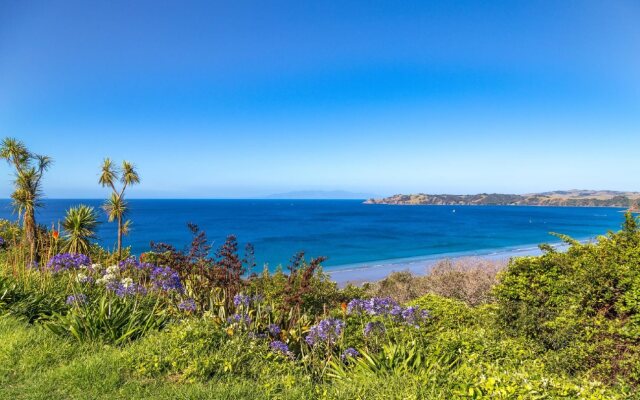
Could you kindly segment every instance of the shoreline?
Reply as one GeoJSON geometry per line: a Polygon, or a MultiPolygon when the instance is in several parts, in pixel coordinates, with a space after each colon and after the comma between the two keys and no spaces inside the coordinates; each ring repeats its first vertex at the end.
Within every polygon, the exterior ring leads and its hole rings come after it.
{"type": "MultiPolygon", "coordinates": [[[[368,282],[380,281],[393,272],[408,271],[417,275],[426,275],[434,265],[440,261],[447,259],[480,258],[497,261],[507,261],[514,257],[535,256],[543,254],[537,244],[523,245],[503,248],[446,253],[395,259],[380,260],[329,267],[323,269],[339,287],[343,287],[350,283],[358,285],[368,282]]],[[[570,246],[563,242],[548,243],[557,250],[564,250],[570,246]]],[[[579,240],[580,243],[588,243],[596,239],[596,237],[591,237],[579,240]]]]}

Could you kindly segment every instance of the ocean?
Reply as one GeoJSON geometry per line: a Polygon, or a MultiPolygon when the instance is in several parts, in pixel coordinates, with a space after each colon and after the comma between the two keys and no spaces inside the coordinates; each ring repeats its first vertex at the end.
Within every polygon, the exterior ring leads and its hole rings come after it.
{"type": "MultiPolygon", "coordinates": [[[[325,269],[329,271],[337,269],[358,267],[365,278],[367,266],[386,264],[406,260],[442,258],[453,255],[483,255],[516,252],[534,248],[538,243],[557,243],[558,239],[549,233],[554,232],[568,235],[576,239],[585,240],[619,228],[623,218],[620,208],[599,208],[494,206],[413,206],[365,205],[359,200],[154,200],[132,199],[130,205],[131,233],[124,238],[124,245],[131,247],[136,254],[149,250],[150,241],[170,243],[179,248],[188,246],[191,236],[185,224],[192,222],[200,226],[216,247],[223,243],[227,235],[235,234],[242,246],[249,242],[254,245],[256,259],[261,267],[266,264],[272,269],[279,265],[285,265],[297,251],[305,251],[307,257],[326,256],[325,269]]],[[[37,215],[38,222],[49,226],[62,219],[67,208],[79,204],[87,204],[98,209],[102,220],[98,233],[100,243],[107,247],[114,247],[116,240],[116,224],[107,222],[100,207],[102,200],[79,200],[47,199],[37,215]]],[[[8,200],[1,200],[0,205],[0,218],[15,219],[8,200]]]]}

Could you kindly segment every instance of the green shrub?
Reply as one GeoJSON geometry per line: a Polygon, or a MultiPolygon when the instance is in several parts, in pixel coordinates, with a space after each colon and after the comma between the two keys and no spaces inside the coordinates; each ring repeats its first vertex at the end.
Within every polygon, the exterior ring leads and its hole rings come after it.
{"type": "Polygon", "coordinates": [[[68,309],[65,313],[55,313],[48,318],[44,325],[47,329],[61,336],[69,336],[81,342],[95,341],[119,345],[136,339],[153,330],[160,329],[167,321],[166,312],[158,307],[160,302],[150,296],[120,297],[106,293],[94,300],[79,301],[68,309]]]}
{"type": "Polygon", "coordinates": [[[62,297],[56,294],[62,291],[59,285],[51,285],[48,291],[39,290],[28,282],[14,279],[0,275],[0,313],[6,313],[31,323],[61,311],[67,308],[62,297]]]}
{"type": "Polygon", "coordinates": [[[500,277],[500,284],[495,287],[495,294],[499,303],[498,319],[504,329],[514,335],[522,335],[534,341],[548,351],[545,357],[551,368],[574,374],[583,371],[590,371],[596,376],[609,380],[629,380],[639,383],[637,370],[629,360],[638,360],[638,347],[640,311],[638,304],[640,289],[640,234],[632,214],[627,214],[623,231],[598,238],[595,243],[581,244],[563,236],[570,247],[566,252],[558,252],[546,247],[546,253],[538,257],[525,257],[513,259],[500,277]]]}
{"type": "Polygon", "coordinates": [[[278,357],[268,349],[267,342],[249,339],[246,335],[233,335],[214,321],[206,318],[184,320],[172,325],[162,332],[150,336],[136,343],[128,353],[128,361],[138,375],[155,377],[168,376],[177,381],[203,381],[215,378],[241,377],[250,380],[255,380],[266,374],[286,375],[292,372],[299,372],[300,368],[285,359],[278,357]]]}
{"type": "Polygon", "coordinates": [[[414,300],[426,294],[434,294],[462,301],[473,306],[490,303],[493,299],[492,294],[492,289],[495,284],[498,271],[505,266],[505,262],[471,257],[471,258],[447,259],[438,262],[431,266],[426,275],[416,275],[408,271],[393,272],[383,279],[377,282],[364,284],[364,288],[368,297],[391,297],[400,302],[405,302],[414,300]]]}

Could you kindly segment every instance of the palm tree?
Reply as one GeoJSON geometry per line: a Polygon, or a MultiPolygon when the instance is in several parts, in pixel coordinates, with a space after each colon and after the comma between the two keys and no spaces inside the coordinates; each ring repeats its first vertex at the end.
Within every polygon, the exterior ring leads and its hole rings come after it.
{"type": "Polygon", "coordinates": [[[22,220],[24,234],[26,241],[29,245],[30,262],[38,262],[37,245],[37,226],[35,218],[35,210],[43,205],[42,200],[43,193],[41,187],[43,174],[48,169],[52,162],[51,158],[31,153],[21,141],[13,138],[5,138],[0,145],[0,158],[5,159],[15,169],[14,190],[11,196],[14,208],[18,214],[18,218],[22,220]]]}
{"type": "Polygon", "coordinates": [[[97,214],[92,206],[80,205],[69,209],[62,224],[65,234],[65,241],[63,245],[64,250],[71,253],[77,253],[88,254],[90,250],[90,240],[96,238],[95,231],[99,223],[97,214]]]}
{"type": "Polygon", "coordinates": [[[133,164],[123,160],[121,168],[116,167],[108,157],[103,161],[99,182],[102,186],[111,188],[112,192],[110,198],[106,200],[103,206],[108,218],[109,222],[117,221],[118,227],[117,238],[118,236],[117,249],[118,258],[121,258],[122,240],[122,236],[128,233],[130,225],[130,221],[123,221],[128,211],[128,205],[124,197],[125,191],[128,186],[140,183],[140,178],[133,164]],[[120,191],[116,187],[117,181],[122,184],[120,191]]]}

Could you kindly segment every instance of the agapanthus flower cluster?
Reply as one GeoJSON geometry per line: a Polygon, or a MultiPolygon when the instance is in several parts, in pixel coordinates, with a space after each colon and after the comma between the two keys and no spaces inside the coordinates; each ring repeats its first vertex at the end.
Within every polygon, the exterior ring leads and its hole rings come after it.
{"type": "Polygon", "coordinates": [[[157,266],[152,269],[150,276],[150,280],[153,287],[157,290],[165,291],[166,292],[175,291],[181,294],[183,290],[183,286],[178,274],[178,273],[169,267],[159,267],[157,266]]]}
{"type": "Polygon", "coordinates": [[[232,324],[236,323],[234,324],[246,325],[246,326],[250,325],[251,321],[252,321],[250,316],[245,314],[233,314],[233,315],[227,318],[227,323],[232,324]]]}
{"type": "Polygon", "coordinates": [[[349,361],[360,356],[360,354],[356,349],[352,348],[347,348],[340,356],[342,361],[345,362],[349,361]]]}
{"type": "Polygon", "coordinates": [[[364,328],[363,331],[365,337],[370,337],[384,334],[386,329],[383,323],[379,321],[373,321],[367,323],[364,328]]]}
{"type": "MultiPolygon", "coordinates": [[[[365,313],[372,316],[387,316],[397,321],[406,323],[410,325],[417,326],[426,320],[429,316],[428,312],[417,307],[411,307],[403,308],[391,298],[373,298],[369,299],[353,299],[348,303],[347,310],[348,314],[358,314],[365,313]]],[[[368,336],[375,327],[370,322],[365,328],[365,336],[368,336]]]]}
{"type": "Polygon", "coordinates": [[[3,247],[4,246],[6,242],[5,242],[4,238],[0,237],[0,247],[3,247]]]}
{"type": "Polygon", "coordinates": [[[310,346],[322,344],[332,345],[335,344],[342,334],[345,324],[342,320],[333,318],[328,318],[319,322],[318,324],[311,327],[305,339],[306,343],[310,346]]]}
{"type": "Polygon", "coordinates": [[[233,302],[236,307],[245,306],[243,307],[248,307],[251,301],[251,296],[242,294],[236,294],[233,299],[233,302]]]}
{"type": "Polygon", "coordinates": [[[123,297],[139,295],[144,295],[148,292],[145,287],[139,284],[134,283],[131,278],[124,278],[121,280],[116,280],[118,279],[108,281],[105,285],[106,289],[115,293],[119,297],[123,298],[123,297]]]}
{"type": "Polygon", "coordinates": [[[351,314],[366,313],[372,316],[381,315],[389,315],[396,316],[400,314],[402,310],[398,303],[392,299],[387,297],[387,298],[356,299],[350,301],[347,306],[347,313],[351,314]]]}
{"type": "Polygon", "coordinates": [[[67,305],[81,305],[86,303],[88,299],[88,298],[85,294],[79,293],[81,294],[70,295],[67,297],[66,302],[67,305]]]}
{"type": "Polygon", "coordinates": [[[114,265],[112,266],[107,267],[103,274],[103,276],[96,281],[99,284],[103,284],[106,286],[113,285],[113,283],[117,281],[120,270],[118,266],[114,265]]]}
{"type": "Polygon", "coordinates": [[[119,262],[118,266],[122,269],[148,270],[152,270],[155,267],[154,264],[140,261],[134,256],[130,256],[125,259],[119,262]]]}
{"type": "Polygon", "coordinates": [[[55,273],[68,270],[73,270],[80,269],[83,265],[86,269],[86,267],[92,265],[89,257],[83,254],[66,253],[62,253],[53,256],[47,263],[47,269],[55,273]]]}
{"type": "Polygon", "coordinates": [[[275,352],[284,355],[288,357],[293,357],[293,354],[289,349],[288,345],[282,341],[276,340],[277,341],[272,341],[270,344],[270,348],[275,352]]]}
{"type": "Polygon", "coordinates": [[[278,337],[282,331],[280,327],[276,324],[271,324],[268,326],[268,330],[270,334],[274,337],[278,337]]]}
{"type": "Polygon", "coordinates": [[[93,277],[83,272],[81,272],[76,275],[76,282],[80,283],[81,284],[92,283],[94,279],[93,277]]]}
{"type": "Polygon", "coordinates": [[[177,307],[182,311],[188,312],[192,312],[196,310],[197,307],[194,299],[185,299],[179,303],[177,307]]]}
{"type": "Polygon", "coordinates": [[[403,310],[401,315],[403,320],[406,324],[414,326],[419,328],[419,324],[423,322],[429,318],[429,314],[428,311],[415,307],[411,306],[403,310]]]}

